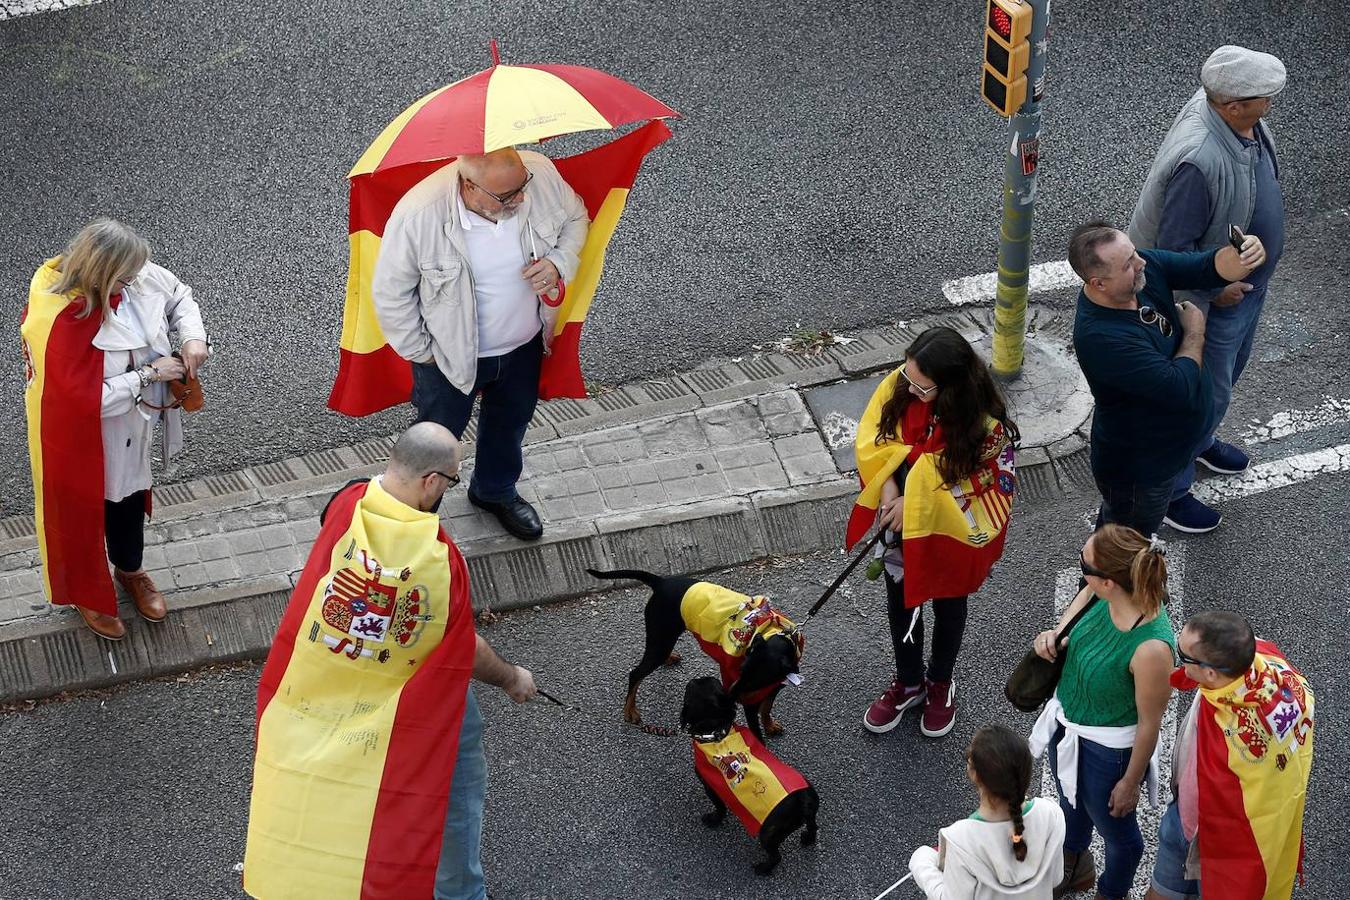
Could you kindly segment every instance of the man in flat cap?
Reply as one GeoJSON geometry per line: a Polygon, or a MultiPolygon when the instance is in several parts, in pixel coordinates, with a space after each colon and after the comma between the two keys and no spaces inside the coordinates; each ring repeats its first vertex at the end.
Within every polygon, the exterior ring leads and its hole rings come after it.
{"type": "Polygon", "coordinates": [[[1247,469],[1250,461],[1245,452],[1217,438],[1215,433],[1229,406],[1234,385],[1248,361],[1268,284],[1284,248],[1284,213],[1275,143],[1263,118],[1286,81],[1285,65],[1274,55],[1226,44],[1213,52],[1201,68],[1202,88],[1183,106],[1158,150],[1133,214],[1128,233],[1136,247],[1178,251],[1209,250],[1229,243],[1230,225],[1261,238],[1268,260],[1243,280],[1214,291],[1195,291],[1185,296],[1206,313],[1203,363],[1213,380],[1213,426],[1176,483],[1164,522],[1187,533],[1205,533],[1219,526],[1221,515],[1190,494],[1197,461],[1216,472],[1230,475],[1247,469]]]}

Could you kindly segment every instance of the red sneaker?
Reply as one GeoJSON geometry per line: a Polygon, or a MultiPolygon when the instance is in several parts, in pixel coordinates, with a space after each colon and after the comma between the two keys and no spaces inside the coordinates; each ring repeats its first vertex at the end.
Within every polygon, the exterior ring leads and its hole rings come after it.
{"type": "Polygon", "coordinates": [[[944,736],[951,731],[955,724],[956,708],[954,700],[954,680],[947,682],[927,682],[926,700],[920,727],[922,733],[927,737],[936,738],[944,736]]]}
{"type": "Polygon", "coordinates": [[[926,687],[923,685],[910,687],[894,679],[891,686],[869,708],[864,717],[864,726],[873,733],[884,733],[893,729],[900,721],[905,711],[916,706],[923,701],[926,695],[926,687]]]}

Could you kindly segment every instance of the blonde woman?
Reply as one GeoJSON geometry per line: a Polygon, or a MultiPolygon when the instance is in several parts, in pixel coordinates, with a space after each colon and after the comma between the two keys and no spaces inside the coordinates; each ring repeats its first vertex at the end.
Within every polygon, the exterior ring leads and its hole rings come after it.
{"type": "Polygon", "coordinates": [[[1131,528],[1109,523],[1090,537],[1080,552],[1080,565],[1086,584],[1053,629],[1039,633],[1033,649],[1048,661],[1067,654],[1057,690],[1034,727],[1029,745],[1035,757],[1049,748],[1049,762],[1055,777],[1065,818],[1064,877],[1054,895],[1090,889],[1095,881],[1099,900],[1128,897],[1144,847],[1135,812],[1143,783],[1148,782],[1151,805],[1156,806],[1156,753],[1161,722],[1169,696],[1175,644],[1173,626],[1163,605],[1167,578],[1163,547],[1156,537],[1149,540],[1131,528]],[[1094,827],[1105,843],[1105,866],[1098,880],[1089,846],[1094,827]],[[1090,605],[1084,616],[1056,647],[1055,636],[1069,619],[1090,605]]]}
{"type": "Polygon", "coordinates": [[[210,352],[199,309],[190,288],[165,269],[151,262],[148,243],[127,225],[104,218],[84,227],[60,256],[48,260],[35,272],[21,326],[27,381],[25,399],[37,527],[46,594],[51,603],[74,605],[87,626],[99,637],[116,642],[126,635],[107,562],[145,620],[160,623],[167,614],[164,598],[143,568],[144,523],[151,506],[151,454],[156,425],[162,422],[162,458],[166,461],[182,447],[181,411],[175,407],[166,382],[195,375],[210,352]],[[180,353],[173,355],[171,333],[179,340],[180,353]]]}

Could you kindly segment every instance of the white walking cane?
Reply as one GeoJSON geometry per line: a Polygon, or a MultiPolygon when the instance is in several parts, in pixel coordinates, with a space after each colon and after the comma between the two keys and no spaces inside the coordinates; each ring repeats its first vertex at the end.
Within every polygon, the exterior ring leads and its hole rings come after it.
{"type": "Polygon", "coordinates": [[[881,900],[902,884],[912,878],[913,874],[909,873],[896,882],[874,899],[875,900],[881,900]]]}

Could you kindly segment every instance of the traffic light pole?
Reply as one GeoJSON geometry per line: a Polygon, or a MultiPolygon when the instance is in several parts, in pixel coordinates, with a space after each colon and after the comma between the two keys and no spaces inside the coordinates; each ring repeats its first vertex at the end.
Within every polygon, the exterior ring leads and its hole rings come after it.
{"type": "Polygon", "coordinates": [[[1046,38],[1050,0],[1024,0],[1033,10],[1030,35],[1031,53],[1027,71],[1027,99],[1009,122],[1009,151],[1006,159],[992,351],[992,368],[998,377],[1011,380],[1020,376],[1024,357],[1032,224],[1037,186],[1040,122],[1039,104],[1043,94],[1047,44],[1046,38]]]}

